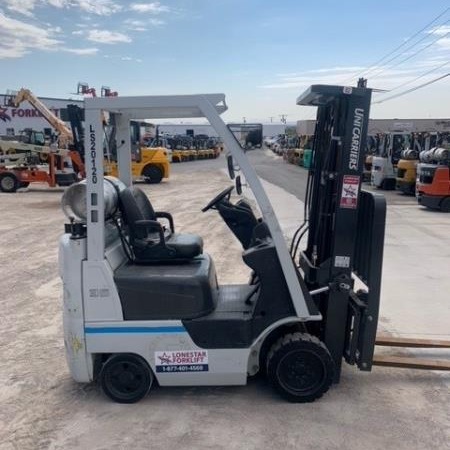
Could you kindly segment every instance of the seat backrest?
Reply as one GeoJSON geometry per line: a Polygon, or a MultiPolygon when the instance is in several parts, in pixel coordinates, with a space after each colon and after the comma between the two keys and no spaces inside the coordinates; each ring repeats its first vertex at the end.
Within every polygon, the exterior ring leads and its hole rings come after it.
{"type": "Polygon", "coordinates": [[[251,208],[244,205],[234,205],[229,202],[220,202],[217,206],[219,213],[225,222],[241,243],[244,249],[248,248],[250,244],[254,227],[258,224],[258,222],[251,208]]]}
{"type": "Polygon", "coordinates": [[[142,239],[147,237],[147,230],[143,227],[137,227],[134,225],[137,220],[156,220],[156,215],[150,201],[145,193],[140,189],[134,186],[130,186],[120,192],[120,200],[119,204],[125,224],[129,227],[130,234],[132,238],[142,239]]]}

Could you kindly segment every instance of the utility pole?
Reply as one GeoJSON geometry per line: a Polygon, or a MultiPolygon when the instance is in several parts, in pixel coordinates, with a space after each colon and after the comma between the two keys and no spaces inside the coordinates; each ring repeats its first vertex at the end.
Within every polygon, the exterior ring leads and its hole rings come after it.
{"type": "Polygon", "coordinates": [[[246,121],[246,117],[243,117],[243,122],[245,125],[246,121]]]}
{"type": "Polygon", "coordinates": [[[286,124],[287,120],[287,116],[286,114],[282,114],[281,116],[280,114],[280,119],[283,124],[286,124]]]}
{"type": "Polygon", "coordinates": [[[270,119],[270,123],[274,123],[273,122],[274,117],[272,116],[270,116],[269,119],[270,119]]]}

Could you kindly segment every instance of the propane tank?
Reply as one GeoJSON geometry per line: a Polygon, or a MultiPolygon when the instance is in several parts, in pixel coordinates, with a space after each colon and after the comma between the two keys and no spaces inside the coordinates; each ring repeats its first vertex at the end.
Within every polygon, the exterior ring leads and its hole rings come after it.
{"type": "Polygon", "coordinates": [[[419,154],[418,154],[417,150],[413,149],[406,149],[401,151],[401,159],[410,160],[414,160],[418,159],[419,154]]]}
{"type": "Polygon", "coordinates": [[[433,158],[436,162],[441,163],[445,162],[449,160],[449,150],[445,148],[440,147],[436,147],[433,149],[433,158]]]}
{"type": "Polygon", "coordinates": [[[450,161],[450,152],[448,149],[440,147],[435,147],[426,151],[422,151],[420,154],[420,160],[426,163],[430,163],[434,162],[439,164],[446,163],[450,161]]]}
{"type": "MultiPolygon", "coordinates": [[[[86,223],[87,219],[86,190],[87,192],[86,179],[79,182],[74,184],[73,184],[66,189],[62,197],[61,203],[64,214],[72,221],[86,223]]],[[[110,176],[105,176],[103,181],[104,203],[104,212],[105,220],[110,219],[117,210],[119,200],[118,195],[122,190],[126,188],[125,184],[117,178],[110,176]]]]}

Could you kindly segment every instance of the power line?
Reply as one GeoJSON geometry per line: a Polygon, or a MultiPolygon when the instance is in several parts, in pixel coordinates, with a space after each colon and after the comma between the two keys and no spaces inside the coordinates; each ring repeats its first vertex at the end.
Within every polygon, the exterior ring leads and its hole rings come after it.
{"type": "Polygon", "coordinates": [[[436,71],[450,64],[450,61],[447,61],[442,64],[426,72],[415,78],[414,79],[401,84],[388,91],[389,92],[391,92],[405,86],[414,82],[422,78],[427,75],[436,71]]]}
{"type": "MultiPolygon", "coordinates": [[[[450,32],[448,32],[444,35],[439,37],[431,42],[427,45],[421,48],[412,54],[398,62],[390,66],[385,66],[381,68],[381,70],[371,76],[372,79],[378,76],[382,73],[389,69],[391,69],[400,65],[416,56],[418,54],[430,47],[434,44],[440,40],[445,38],[450,35],[450,32]]],[[[449,21],[446,22],[450,22],[450,19],[449,21]]]]}
{"type": "Polygon", "coordinates": [[[365,74],[373,68],[377,66],[387,58],[393,54],[398,50],[408,43],[434,23],[440,18],[447,13],[450,9],[450,7],[448,7],[431,21],[413,35],[405,40],[405,41],[396,47],[394,49],[371,65],[363,70],[357,73],[350,78],[343,83],[345,83],[360,75],[365,74]]]}
{"type": "Polygon", "coordinates": [[[378,101],[371,103],[373,104],[377,104],[382,103],[387,101],[407,94],[427,86],[432,84],[440,80],[449,76],[450,76],[450,72],[437,78],[410,89],[378,101]]]}

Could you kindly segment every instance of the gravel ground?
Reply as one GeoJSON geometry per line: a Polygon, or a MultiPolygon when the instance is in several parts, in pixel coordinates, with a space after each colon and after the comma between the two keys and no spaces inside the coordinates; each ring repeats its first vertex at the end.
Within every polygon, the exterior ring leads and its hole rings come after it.
{"type": "MultiPolygon", "coordinates": [[[[279,399],[261,379],[250,380],[247,387],[187,388],[156,388],[146,400],[134,405],[118,405],[107,400],[95,385],[80,385],[72,381],[65,363],[61,314],[61,290],[57,261],[58,237],[62,234],[64,218],[59,206],[62,190],[35,187],[16,194],[0,194],[1,213],[0,226],[0,289],[4,294],[0,299],[3,320],[0,329],[0,449],[147,449],[187,448],[192,449],[336,449],[450,449],[449,376],[435,373],[376,368],[372,373],[362,373],[351,367],[344,367],[341,383],[318,402],[305,405],[288,404],[279,399]]],[[[220,283],[245,282],[249,272],[240,259],[240,247],[216,213],[201,214],[200,208],[230,182],[214,161],[174,166],[174,173],[170,180],[156,186],[143,186],[158,210],[172,211],[178,230],[199,233],[204,237],[205,248],[215,259],[220,283]]],[[[389,298],[381,324],[395,332],[401,324],[388,315],[399,307],[401,314],[409,315],[404,302],[396,306],[393,275],[384,290],[389,298]]],[[[401,211],[391,210],[390,215],[393,225],[387,237],[387,252],[399,252],[394,247],[403,243],[405,227],[401,211]]],[[[432,252],[446,245],[445,256],[449,261],[448,221],[439,216],[441,223],[434,243],[415,264],[431,264],[432,252]]],[[[434,286],[433,293],[448,301],[448,282],[440,279],[449,276],[441,269],[430,281],[434,286]]],[[[434,326],[428,313],[433,311],[433,298],[423,298],[425,312],[417,311],[418,322],[434,326]]],[[[440,301],[442,307],[438,333],[449,323],[444,303],[440,301]]],[[[423,243],[429,229],[414,228],[414,238],[423,243]]],[[[402,264],[412,257],[408,252],[397,263],[402,264]]]]}

